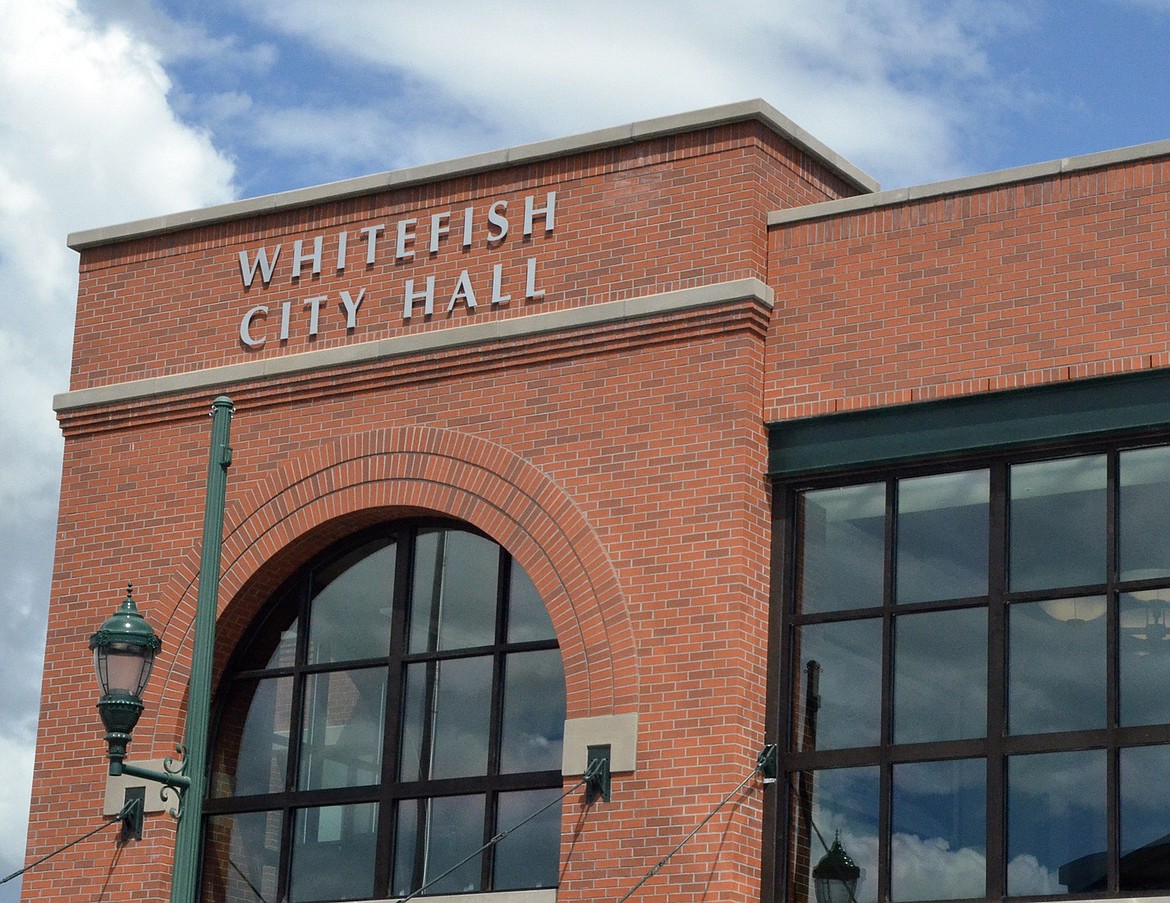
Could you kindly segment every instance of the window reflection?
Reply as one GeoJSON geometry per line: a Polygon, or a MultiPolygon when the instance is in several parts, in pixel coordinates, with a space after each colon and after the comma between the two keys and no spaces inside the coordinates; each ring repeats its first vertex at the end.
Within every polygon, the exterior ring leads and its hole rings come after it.
{"type": "Polygon", "coordinates": [[[512,643],[552,639],[555,634],[550,616],[531,579],[521,568],[514,565],[511,569],[509,599],[507,640],[512,643]]]}
{"type": "Polygon", "coordinates": [[[380,541],[357,550],[317,576],[317,587],[311,608],[309,636],[309,662],[322,663],[382,657],[388,655],[391,624],[388,596],[392,587],[397,545],[380,541]]]}
{"type": "Polygon", "coordinates": [[[800,612],[808,613],[876,606],[882,603],[884,578],[885,520],[885,485],[880,483],[807,492],[798,496],[798,528],[802,541],[798,579],[798,603],[800,612]]]}
{"type": "Polygon", "coordinates": [[[282,813],[278,811],[255,812],[216,816],[208,819],[204,844],[205,866],[202,873],[203,899],[239,901],[243,903],[266,903],[277,898],[278,867],[282,833],[281,829],[282,813]]]}
{"type": "Polygon", "coordinates": [[[499,877],[495,884],[497,890],[524,888],[555,887],[558,882],[558,856],[561,819],[561,805],[556,802],[561,795],[559,787],[546,790],[504,793],[498,797],[498,832],[514,831],[495,847],[495,872],[499,877]],[[522,825],[529,818],[533,819],[522,825]]]}
{"type": "Polygon", "coordinates": [[[286,778],[293,683],[291,677],[239,682],[233,689],[227,713],[220,723],[220,736],[212,764],[211,795],[217,797],[260,794],[283,790],[286,778]]]}
{"type": "Polygon", "coordinates": [[[985,896],[986,889],[986,762],[980,759],[911,763],[895,766],[893,778],[893,834],[891,844],[891,891],[894,900],[960,899],[985,896]]]}
{"type": "Polygon", "coordinates": [[[377,806],[371,803],[357,805],[317,807],[298,810],[295,815],[289,898],[294,903],[329,900],[367,898],[373,895],[374,879],[373,868],[377,829],[377,806]]]}
{"type": "Polygon", "coordinates": [[[1166,681],[1170,668],[1170,588],[1121,594],[1119,621],[1120,707],[1121,723],[1127,725],[1150,725],[1170,722],[1170,694],[1167,690],[1166,681]]]}
{"type": "Polygon", "coordinates": [[[512,654],[506,657],[506,691],[504,700],[503,731],[500,770],[504,773],[559,769],[562,757],[562,743],[564,730],[565,690],[559,649],[512,654]]]}
{"type": "Polygon", "coordinates": [[[1166,515],[1170,508],[1170,446],[1122,451],[1119,456],[1119,554],[1120,576],[1123,581],[1170,576],[1170,535],[1165,528],[1166,515]]]}
{"type": "Polygon", "coordinates": [[[427,890],[428,894],[461,893],[481,890],[482,853],[472,855],[485,841],[484,833],[485,799],[482,795],[474,795],[402,801],[400,805],[397,829],[399,849],[393,885],[395,896],[403,896],[414,889],[435,881],[427,890]],[[441,880],[434,880],[465,858],[465,862],[441,880]]]}
{"type": "Polygon", "coordinates": [[[375,784],[380,777],[386,686],[386,670],[379,668],[308,675],[305,686],[305,701],[301,744],[299,789],[312,790],[375,784]]]}
{"type": "Polygon", "coordinates": [[[797,699],[804,699],[807,694],[808,662],[816,662],[819,676],[819,704],[814,725],[806,725],[805,736],[812,739],[807,748],[824,749],[875,745],[880,741],[882,623],[880,619],[863,619],[852,621],[809,625],[798,631],[801,667],[797,699]],[[814,729],[811,738],[806,728],[814,729]]]}
{"type": "Polygon", "coordinates": [[[1018,896],[1111,896],[1170,890],[1170,757],[1170,534],[1163,525],[1170,506],[1170,446],[1130,449],[1100,443],[1091,453],[1044,460],[994,451],[975,469],[926,475],[894,467],[857,485],[824,489],[792,488],[797,518],[784,622],[791,666],[786,851],[788,903],[812,903],[809,873],[821,856],[809,812],[830,844],[839,821],[849,856],[882,864],[867,892],[890,901],[1018,896]],[[850,780],[869,772],[882,805],[881,831],[848,823],[850,780]]]}
{"type": "Polygon", "coordinates": [[[986,703],[987,671],[987,616],[985,607],[899,616],[895,620],[894,739],[898,743],[948,740],[984,736],[987,730],[986,703]]]}
{"type": "MultiPolygon", "coordinates": [[[[411,892],[504,828],[511,827],[559,795],[565,707],[564,671],[551,620],[529,577],[495,542],[469,530],[427,523],[410,522],[371,529],[313,561],[278,592],[226,675],[211,759],[211,793],[205,803],[204,903],[227,900],[304,901],[381,898],[411,892]]],[[[493,854],[478,855],[426,893],[555,886],[559,861],[560,807],[553,805],[493,854]]]]}
{"type": "Polygon", "coordinates": [[[898,482],[897,524],[896,601],[904,603],[982,596],[987,593],[990,483],[988,470],[980,470],[907,479],[898,482]]]}
{"type": "Polygon", "coordinates": [[[1008,761],[1008,893],[1012,895],[1079,893],[1102,888],[1106,869],[1105,788],[1105,750],[1082,750],[1010,757],[1008,761]]]}
{"type": "Polygon", "coordinates": [[[491,715],[492,659],[483,655],[471,658],[413,664],[407,668],[407,712],[410,720],[404,725],[400,780],[433,779],[487,774],[488,746],[491,715]]]}
{"type": "Polygon", "coordinates": [[[1128,891],[1170,890],[1170,785],[1165,777],[1170,774],[1170,746],[1123,748],[1120,753],[1121,801],[1121,829],[1120,889],[1128,891]]]}
{"type": "Polygon", "coordinates": [[[789,903],[809,903],[816,899],[811,870],[826,854],[835,837],[839,837],[842,847],[861,871],[855,893],[857,903],[877,903],[879,797],[879,773],[876,767],[819,770],[800,774],[794,801],[794,856],[790,859],[789,903]]]}
{"type": "Polygon", "coordinates": [[[420,532],[417,540],[414,567],[414,587],[410,634],[410,651],[450,650],[491,644],[495,636],[496,602],[498,590],[499,547],[489,539],[465,531],[437,530],[420,532]]]}
{"type": "Polygon", "coordinates": [[[1097,728],[1106,725],[1106,601],[1104,595],[1014,604],[1009,607],[1009,660],[1008,675],[1010,732],[1017,734],[1097,728]]]}
{"type": "Polygon", "coordinates": [[[1106,456],[1096,455],[1015,465],[1010,468],[1009,528],[1010,532],[1010,589],[1020,591],[1098,583],[1104,581],[1106,558],[1106,456]]]}

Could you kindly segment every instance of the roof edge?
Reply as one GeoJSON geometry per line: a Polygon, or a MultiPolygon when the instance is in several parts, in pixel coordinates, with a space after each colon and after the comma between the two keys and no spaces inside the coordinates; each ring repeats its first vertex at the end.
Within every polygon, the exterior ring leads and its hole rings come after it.
{"type": "Polygon", "coordinates": [[[812,156],[858,190],[868,193],[880,190],[877,181],[790,120],[765,101],[759,98],[558,138],[473,155],[202,208],[71,233],[66,240],[69,247],[79,251],[103,245],[301,207],[527,163],[743,121],[757,121],[812,156]]]}
{"type": "Polygon", "coordinates": [[[768,227],[819,219],[936,197],[1008,185],[1016,183],[1170,155],[1170,138],[1123,148],[1076,156],[916,186],[876,192],[871,194],[774,211],[767,216],[768,227]]]}

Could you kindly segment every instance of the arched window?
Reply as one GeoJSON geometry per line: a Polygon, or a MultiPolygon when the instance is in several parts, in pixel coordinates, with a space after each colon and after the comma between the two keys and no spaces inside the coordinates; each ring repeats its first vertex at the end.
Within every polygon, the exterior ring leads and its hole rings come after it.
{"type": "MultiPolygon", "coordinates": [[[[206,813],[202,899],[206,901],[329,901],[403,896],[440,875],[501,831],[509,829],[560,796],[565,693],[561,659],[550,619],[530,579],[498,544],[467,527],[442,522],[405,522],[364,532],[320,556],[284,586],[237,655],[220,693],[206,813]]],[[[554,805],[489,851],[474,857],[425,892],[431,894],[552,887],[557,883],[561,807],[554,805]]]]}

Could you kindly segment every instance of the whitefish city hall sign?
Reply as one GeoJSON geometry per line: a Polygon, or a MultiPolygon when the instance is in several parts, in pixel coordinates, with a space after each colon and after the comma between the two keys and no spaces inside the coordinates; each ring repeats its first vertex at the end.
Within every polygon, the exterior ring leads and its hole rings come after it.
{"type": "MultiPolygon", "coordinates": [[[[539,227],[549,234],[555,229],[556,191],[549,191],[542,199],[532,194],[524,198],[522,223],[517,223],[507,200],[495,200],[490,204],[409,217],[347,231],[320,234],[293,241],[288,249],[284,243],[239,251],[239,269],[244,289],[251,289],[258,279],[263,288],[286,279],[293,282],[331,270],[341,277],[354,265],[367,267],[388,259],[400,264],[436,260],[446,248],[472,249],[477,243],[492,250],[502,248],[517,224],[526,238],[539,227]]],[[[538,258],[530,256],[510,267],[496,262],[489,275],[476,280],[465,267],[451,285],[436,285],[435,275],[414,273],[402,279],[401,290],[388,289],[390,304],[400,303],[401,318],[405,323],[418,314],[431,317],[439,306],[448,316],[461,306],[472,312],[481,305],[500,306],[512,302],[515,293],[527,301],[543,299],[544,291],[538,287],[538,258]]],[[[294,331],[312,338],[319,334],[324,315],[336,300],[339,323],[343,315],[346,331],[355,330],[364,305],[369,310],[372,296],[369,286],[350,286],[333,294],[316,293],[298,305],[287,299],[277,305],[255,304],[244,313],[239,324],[239,339],[248,349],[261,349],[272,337],[286,342],[294,331]]]]}

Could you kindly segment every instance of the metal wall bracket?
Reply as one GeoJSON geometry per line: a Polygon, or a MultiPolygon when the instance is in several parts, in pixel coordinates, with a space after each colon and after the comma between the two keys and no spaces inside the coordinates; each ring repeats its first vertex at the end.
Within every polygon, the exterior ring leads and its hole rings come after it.
{"type": "Polygon", "coordinates": [[[586,805],[590,805],[599,799],[603,802],[609,802],[611,798],[611,747],[608,743],[603,745],[591,745],[587,747],[587,757],[588,763],[585,775],[585,799],[586,805]]]}
{"type": "Polygon", "coordinates": [[[123,845],[131,841],[141,840],[143,835],[146,791],[145,786],[126,787],[124,805],[120,813],[121,821],[121,828],[118,842],[123,845]]]}
{"type": "Polygon", "coordinates": [[[778,748],[776,744],[767,744],[757,756],[757,770],[765,784],[771,784],[776,782],[778,778],[778,748]]]}

